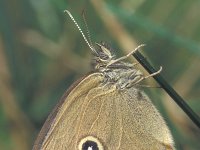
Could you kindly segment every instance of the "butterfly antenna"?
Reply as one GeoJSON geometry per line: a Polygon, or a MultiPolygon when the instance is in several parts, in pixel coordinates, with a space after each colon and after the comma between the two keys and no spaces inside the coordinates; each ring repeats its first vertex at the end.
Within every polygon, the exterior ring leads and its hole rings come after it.
{"type": "Polygon", "coordinates": [[[68,14],[71,19],[77,27],[80,32],[82,35],[85,41],[91,50],[96,54],[97,54],[97,53],[93,46],[91,46],[83,32],[78,24],[72,15],[68,10],[64,10],[64,12],[68,14]]]}
{"type": "Polygon", "coordinates": [[[87,34],[88,40],[91,46],[94,48],[93,44],[91,43],[93,43],[91,39],[91,36],[88,26],[85,15],[85,11],[83,9],[82,15],[84,23],[86,28],[86,32],[87,34]]]}

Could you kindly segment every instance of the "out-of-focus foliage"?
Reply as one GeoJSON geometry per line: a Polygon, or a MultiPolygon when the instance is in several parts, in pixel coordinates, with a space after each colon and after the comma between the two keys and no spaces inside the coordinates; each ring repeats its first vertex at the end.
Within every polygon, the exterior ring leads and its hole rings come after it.
{"type": "MultiPolygon", "coordinates": [[[[86,19],[91,33],[92,41],[108,41],[116,51],[116,55],[121,56],[127,53],[138,45],[144,43],[148,44],[142,51],[155,67],[163,66],[162,74],[195,111],[200,115],[200,16],[200,1],[196,0],[192,1],[188,0],[171,0],[167,1],[153,0],[133,0],[97,1],[93,0],[89,1],[55,0],[1,0],[0,3],[0,150],[26,150],[31,148],[35,138],[46,118],[66,89],[76,80],[90,70],[91,51],[87,46],[74,24],[67,15],[63,13],[64,8],[70,10],[85,32],[85,28],[81,14],[84,9],[86,12],[86,19]]],[[[160,89],[151,88],[146,89],[155,104],[163,114],[166,119],[174,137],[177,149],[188,150],[196,150],[200,149],[200,131],[173,101],[160,89]]],[[[146,83],[155,86],[155,83],[148,82],[146,83]]]]}

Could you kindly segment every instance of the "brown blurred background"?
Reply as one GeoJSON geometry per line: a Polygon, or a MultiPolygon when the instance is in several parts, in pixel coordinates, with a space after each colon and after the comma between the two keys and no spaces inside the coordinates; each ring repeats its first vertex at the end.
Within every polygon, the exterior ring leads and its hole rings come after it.
{"type": "MultiPolygon", "coordinates": [[[[86,12],[86,18],[93,42],[106,41],[115,49],[118,56],[126,54],[140,44],[144,43],[148,45],[143,48],[142,52],[155,67],[163,66],[162,76],[170,83],[192,108],[196,112],[200,115],[200,16],[200,0],[171,0],[167,1],[157,0],[117,0],[113,1],[91,0],[83,0],[79,1],[67,0],[0,0],[0,150],[27,150],[31,148],[35,138],[46,118],[66,89],[76,80],[90,70],[91,51],[87,46],[74,24],[67,15],[62,12],[66,9],[70,10],[85,32],[85,28],[81,14],[84,9],[86,12]]],[[[145,88],[155,104],[163,115],[169,126],[175,139],[176,146],[178,150],[200,150],[200,131],[173,101],[162,89],[152,88],[145,88]]],[[[157,84],[150,78],[146,84],[154,86],[157,84]]]]}

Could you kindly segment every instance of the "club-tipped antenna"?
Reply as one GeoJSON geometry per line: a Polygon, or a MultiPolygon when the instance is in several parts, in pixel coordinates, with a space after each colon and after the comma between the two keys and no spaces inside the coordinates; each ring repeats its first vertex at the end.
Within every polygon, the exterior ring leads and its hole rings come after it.
{"type": "Polygon", "coordinates": [[[91,50],[96,54],[97,54],[97,53],[93,46],[91,46],[83,32],[78,24],[72,15],[68,10],[64,10],[64,12],[68,14],[71,19],[77,27],[80,32],[82,35],[85,41],[91,50]]]}

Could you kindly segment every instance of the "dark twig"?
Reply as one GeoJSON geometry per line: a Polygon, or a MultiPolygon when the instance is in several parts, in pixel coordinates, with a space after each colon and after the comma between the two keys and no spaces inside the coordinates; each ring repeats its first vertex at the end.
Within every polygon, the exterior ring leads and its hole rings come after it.
{"type": "MultiPolygon", "coordinates": [[[[200,119],[198,115],[194,112],[182,98],[165,80],[160,74],[158,74],[152,77],[160,84],[160,85],[168,94],[182,109],[195,124],[200,128],[200,119]]],[[[156,71],[145,58],[139,51],[138,51],[133,54],[133,55],[137,60],[149,73],[150,74],[155,73],[153,72],[157,72],[156,71]]]]}

